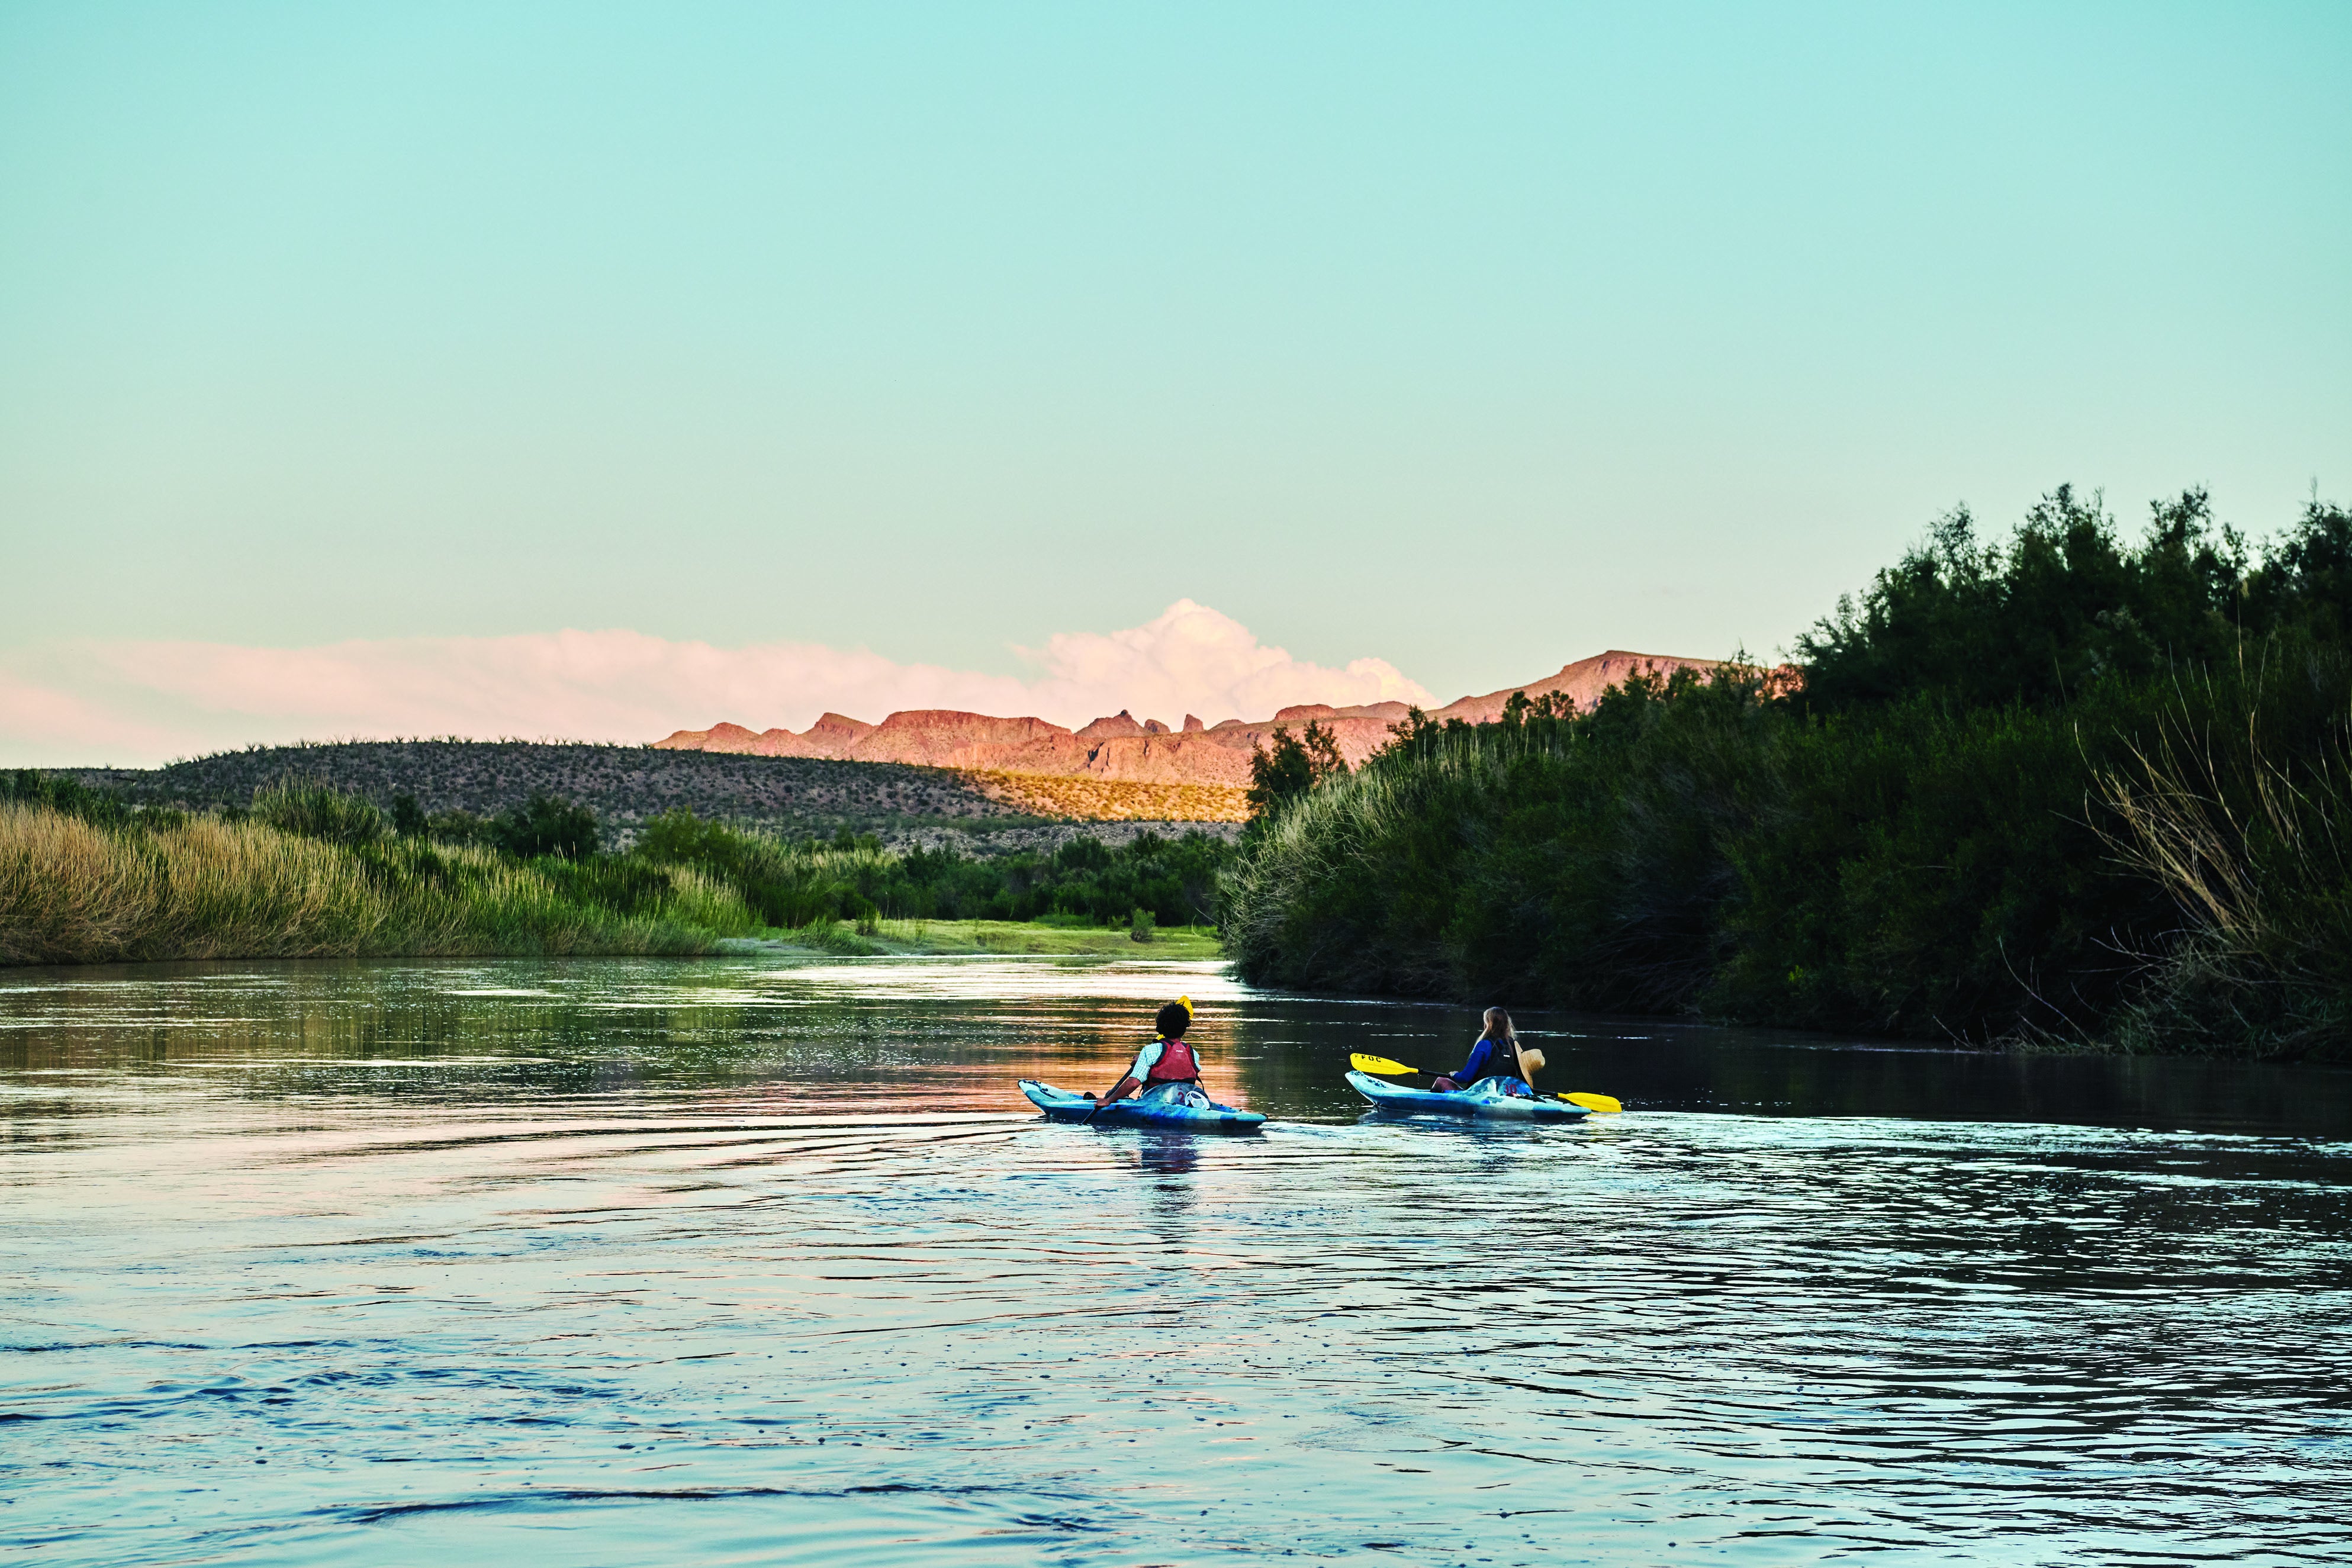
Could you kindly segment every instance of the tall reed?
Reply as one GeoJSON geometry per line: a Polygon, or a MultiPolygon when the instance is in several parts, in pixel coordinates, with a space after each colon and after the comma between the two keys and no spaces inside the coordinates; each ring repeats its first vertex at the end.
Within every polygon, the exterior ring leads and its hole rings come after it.
{"type": "Polygon", "coordinates": [[[707,950],[715,937],[751,931],[759,924],[736,893],[686,867],[662,872],[627,910],[569,893],[541,866],[518,862],[484,847],[436,845],[412,840],[350,846],[282,831],[263,822],[200,817],[151,826],[100,827],[45,808],[0,804],[0,963],[79,963],[174,958],[691,952],[707,950]]]}
{"type": "Polygon", "coordinates": [[[2352,1060],[2352,668],[2339,653],[2279,668],[2232,669],[2190,685],[2153,741],[2097,781],[2116,824],[2107,837],[2121,860],[2163,888],[2179,910],[2183,929],[2152,957],[2147,982],[2112,1031],[2118,1048],[2326,1060],[2352,1060]]]}

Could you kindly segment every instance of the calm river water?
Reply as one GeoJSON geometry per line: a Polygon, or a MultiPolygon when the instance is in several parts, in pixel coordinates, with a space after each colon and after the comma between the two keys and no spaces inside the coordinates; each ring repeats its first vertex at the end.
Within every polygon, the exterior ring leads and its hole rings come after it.
{"type": "Polygon", "coordinates": [[[1464,1563],[2346,1562],[2352,1532],[2352,1072],[1870,1049],[1751,1032],[1534,1016],[1553,1086],[1618,1093],[1629,1113],[1540,1132],[1369,1120],[1339,1075],[1351,1049],[1452,1067],[1475,1028],[1466,1010],[1255,994],[1210,967],[1121,961],[729,960],[188,966],[0,974],[5,1352],[0,1544],[39,1563],[1188,1563],[1329,1558],[1464,1563]],[[1176,991],[1195,997],[1213,1091],[1279,1117],[1258,1137],[1195,1139],[1039,1124],[1013,1088],[1018,1075],[1101,1087],[1176,991]]]}

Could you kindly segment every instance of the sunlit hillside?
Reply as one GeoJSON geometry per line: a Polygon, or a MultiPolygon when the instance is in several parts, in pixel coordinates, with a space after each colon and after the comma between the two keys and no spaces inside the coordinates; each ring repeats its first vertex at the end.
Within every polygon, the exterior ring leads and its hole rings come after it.
{"type": "Polygon", "coordinates": [[[1246,821],[1248,812],[1244,789],[1217,785],[1100,779],[1094,776],[974,770],[963,775],[977,791],[992,800],[1032,815],[1063,820],[1192,822],[1246,821]]]}

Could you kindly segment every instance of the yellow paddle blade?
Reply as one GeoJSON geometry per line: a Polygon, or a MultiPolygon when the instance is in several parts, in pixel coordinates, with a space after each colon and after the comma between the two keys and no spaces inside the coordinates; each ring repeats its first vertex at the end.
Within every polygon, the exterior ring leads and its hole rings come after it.
{"type": "Polygon", "coordinates": [[[1357,1071],[1374,1075],[1413,1075],[1417,1070],[1386,1058],[1362,1053],[1351,1053],[1350,1063],[1357,1071]]]}
{"type": "Polygon", "coordinates": [[[1572,1092],[1560,1095],[1562,1101],[1579,1105],[1595,1113],[1622,1113],[1623,1107],[1618,1100],[1610,1096],[1587,1092],[1572,1092]]]}

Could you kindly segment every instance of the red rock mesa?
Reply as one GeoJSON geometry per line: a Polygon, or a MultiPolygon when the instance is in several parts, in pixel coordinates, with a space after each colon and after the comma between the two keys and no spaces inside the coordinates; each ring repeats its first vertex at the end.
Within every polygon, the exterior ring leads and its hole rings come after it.
{"type": "MultiPolygon", "coordinates": [[[[701,731],[678,730],[656,747],[1052,774],[1089,774],[1106,779],[1246,786],[1253,746],[1269,746],[1277,725],[1297,732],[1317,720],[1334,734],[1341,755],[1352,768],[1390,740],[1389,727],[1406,718],[1407,704],[1391,702],[1342,708],[1316,704],[1286,707],[1265,721],[1230,719],[1210,727],[1188,713],[1179,732],[1159,719],[1138,720],[1125,709],[1073,731],[1035,717],[1003,718],[950,710],[909,710],[891,714],[877,726],[827,712],[803,733],[773,727],[759,733],[730,722],[701,731]]],[[[1566,665],[1555,675],[1480,695],[1465,696],[1430,714],[1432,719],[1492,722],[1513,693],[1565,693],[1580,709],[1591,706],[1602,691],[1641,670],[1661,679],[1682,668],[1713,669],[1717,661],[1612,651],[1566,665]]]]}

